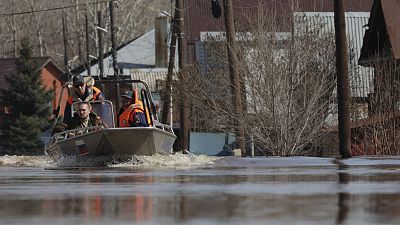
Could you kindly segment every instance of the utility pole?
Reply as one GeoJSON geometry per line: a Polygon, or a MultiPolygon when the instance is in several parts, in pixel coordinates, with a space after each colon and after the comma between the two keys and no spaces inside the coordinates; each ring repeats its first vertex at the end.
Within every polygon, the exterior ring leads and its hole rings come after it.
{"type": "Polygon", "coordinates": [[[63,11],[62,16],[62,21],[63,33],[64,51],[64,63],[65,69],[67,76],[68,81],[71,81],[71,79],[68,62],[68,58],[67,47],[68,47],[67,38],[66,17],[66,13],[67,12],[63,11]]]}
{"type": "Polygon", "coordinates": [[[339,142],[339,148],[340,154],[342,158],[351,158],[351,148],[350,137],[351,133],[350,128],[349,94],[350,92],[349,84],[348,65],[347,51],[346,36],[346,29],[344,9],[344,5],[343,0],[334,0],[334,17],[335,27],[336,49],[336,57],[337,79],[337,91],[338,113],[339,142]]]}
{"type": "Polygon", "coordinates": [[[12,10],[11,10],[13,13],[13,26],[12,24],[13,30],[13,36],[14,52],[14,57],[17,57],[17,51],[18,53],[17,44],[17,31],[15,18],[16,16],[14,12],[15,8],[15,0],[13,0],[12,3],[12,10]]]}
{"type": "MultiPolygon", "coordinates": [[[[110,0],[109,5],[110,14],[111,30],[111,34],[112,52],[113,66],[114,76],[114,80],[117,80],[118,76],[117,56],[116,52],[117,50],[116,44],[116,40],[115,35],[116,37],[115,27],[114,8],[114,0],[110,0]]],[[[116,88],[115,92],[116,100],[116,109],[119,110],[120,106],[121,99],[120,96],[120,87],[119,83],[116,83],[116,88]]]]}
{"type": "Polygon", "coordinates": [[[110,0],[109,4],[110,16],[110,20],[111,36],[112,52],[112,56],[113,62],[112,60],[113,69],[114,73],[113,73],[115,81],[117,78],[118,74],[117,59],[116,48],[115,31],[115,27],[114,8],[114,1],[112,0],[110,0]]]}
{"type": "MultiPolygon", "coordinates": [[[[182,82],[185,78],[185,72],[186,74],[185,67],[184,59],[185,47],[186,43],[184,37],[184,23],[183,18],[184,0],[176,0],[176,9],[178,14],[177,19],[178,31],[179,35],[178,42],[179,69],[179,78],[182,82]]],[[[180,108],[180,119],[181,141],[181,150],[189,150],[189,111],[189,100],[185,90],[181,99],[180,108]]]]}
{"type": "Polygon", "coordinates": [[[236,47],[235,34],[235,30],[233,17],[233,13],[232,0],[224,0],[224,15],[226,31],[228,58],[231,85],[232,87],[232,101],[234,106],[235,120],[236,136],[237,142],[241,150],[242,157],[246,157],[246,152],[244,138],[244,131],[243,112],[241,96],[241,82],[240,77],[237,70],[238,68],[238,64],[236,47]]]}
{"type": "Polygon", "coordinates": [[[82,63],[83,61],[83,55],[82,48],[81,37],[80,37],[82,32],[81,27],[79,21],[79,11],[78,2],[79,1],[75,0],[75,16],[76,22],[78,25],[77,33],[78,43],[78,50],[79,62],[82,63]]]}
{"type": "MultiPolygon", "coordinates": [[[[103,57],[104,59],[103,52],[103,44],[104,46],[103,39],[102,31],[101,29],[97,29],[98,43],[98,61],[100,73],[99,75],[99,79],[102,78],[104,78],[104,72],[103,57]]],[[[103,28],[103,24],[102,15],[101,11],[98,11],[97,14],[98,24],[97,22],[99,28],[103,28]]]]}
{"type": "Polygon", "coordinates": [[[90,53],[89,30],[88,20],[88,16],[89,15],[85,14],[85,28],[86,34],[85,32],[86,44],[86,56],[87,72],[88,76],[91,76],[91,68],[90,57],[90,53]]]}
{"type": "MultiPolygon", "coordinates": [[[[170,25],[171,35],[169,59],[167,76],[166,80],[166,84],[164,92],[162,113],[161,120],[162,124],[167,124],[168,119],[168,115],[169,113],[171,118],[172,116],[171,106],[172,102],[171,99],[172,91],[172,87],[173,73],[175,65],[176,46],[176,42],[178,30],[178,27],[176,23],[178,16],[178,11],[176,7],[174,11],[174,16],[172,20],[170,25]]],[[[172,128],[172,123],[171,126],[172,128]]]]}

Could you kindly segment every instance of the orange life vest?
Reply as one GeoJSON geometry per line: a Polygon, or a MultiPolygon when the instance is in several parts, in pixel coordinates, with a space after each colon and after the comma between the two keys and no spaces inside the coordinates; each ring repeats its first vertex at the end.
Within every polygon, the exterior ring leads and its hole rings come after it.
{"type": "MultiPolygon", "coordinates": [[[[82,101],[88,101],[97,100],[98,97],[101,92],[101,90],[93,86],[89,87],[87,87],[89,93],[85,99],[79,99],[82,101]]],[[[69,97],[67,101],[71,106],[73,102],[77,102],[79,97],[78,96],[74,91],[69,97]]]]}
{"type": "Polygon", "coordinates": [[[150,116],[148,110],[146,110],[146,115],[145,117],[143,103],[142,101],[138,99],[138,95],[137,90],[134,90],[131,102],[133,103],[127,107],[119,116],[119,126],[122,127],[143,126],[149,126],[151,125],[151,121],[150,116]],[[141,120],[138,122],[135,121],[139,118],[136,118],[135,120],[135,116],[139,116],[141,120]],[[137,123],[141,123],[140,125],[137,123]]]}

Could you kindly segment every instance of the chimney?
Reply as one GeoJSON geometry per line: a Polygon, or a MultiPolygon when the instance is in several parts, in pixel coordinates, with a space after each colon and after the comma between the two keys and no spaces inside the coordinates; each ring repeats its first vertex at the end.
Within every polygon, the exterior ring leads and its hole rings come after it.
{"type": "Polygon", "coordinates": [[[164,68],[168,66],[168,54],[167,39],[168,35],[167,30],[168,20],[166,16],[159,15],[159,16],[155,18],[155,67],[158,68],[162,67],[164,68]]]}

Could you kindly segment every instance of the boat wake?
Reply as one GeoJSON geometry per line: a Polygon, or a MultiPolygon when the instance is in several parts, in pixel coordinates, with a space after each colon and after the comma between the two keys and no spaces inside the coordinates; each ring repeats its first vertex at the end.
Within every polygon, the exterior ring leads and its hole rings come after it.
{"type": "Polygon", "coordinates": [[[46,156],[16,156],[14,155],[10,156],[6,155],[4,156],[0,156],[0,166],[19,167],[43,167],[54,166],[54,164],[50,157],[46,156]]]}
{"type": "Polygon", "coordinates": [[[177,154],[166,155],[158,154],[151,156],[146,156],[142,155],[138,156],[134,156],[128,161],[110,165],[112,167],[122,167],[120,168],[127,167],[186,167],[199,166],[210,165],[214,163],[218,159],[217,157],[201,155],[188,154],[176,153],[177,154]]]}
{"type": "Polygon", "coordinates": [[[97,157],[93,158],[65,157],[60,159],[58,162],[53,162],[49,156],[0,156],[0,166],[7,167],[40,167],[48,169],[78,168],[97,167],[110,168],[151,167],[188,167],[210,165],[214,163],[218,158],[217,157],[200,155],[187,154],[175,153],[177,154],[166,155],[158,154],[151,156],[145,156],[141,155],[139,156],[133,155],[126,160],[122,161],[117,159],[112,161],[97,157]]]}

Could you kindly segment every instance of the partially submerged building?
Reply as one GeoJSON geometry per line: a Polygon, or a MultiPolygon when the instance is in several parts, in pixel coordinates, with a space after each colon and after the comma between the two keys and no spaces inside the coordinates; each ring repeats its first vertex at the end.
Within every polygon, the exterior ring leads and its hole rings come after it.
{"type": "Polygon", "coordinates": [[[396,155],[400,154],[399,146],[400,142],[399,138],[400,134],[400,13],[400,2],[392,0],[374,0],[371,10],[370,19],[366,25],[367,29],[364,35],[361,52],[358,63],[363,66],[374,70],[375,74],[372,84],[373,88],[372,92],[368,95],[368,109],[369,117],[354,124],[352,129],[353,149],[362,154],[373,154],[396,155]]]}
{"type": "Polygon", "coordinates": [[[370,15],[370,19],[366,25],[367,29],[363,41],[362,50],[359,59],[359,65],[372,67],[381,63],[398,61],[400,57],[400,1],[380,0],[374,0],[370,15]]]}
{"type": "MultiPolygon", "coordinates": [[[[273,15],[271,22],[276,23],[276,29],[271,31],[282,43],[281,48],[274,50],[280,54],[284,54],[285,45],[290,44],[287,40],[301,33],[305,30],[309,31],[317,28],[322,33],[330,33],[334,34],[334,26],[333,1],[323,0],[325,1],[301,0],[295,1],[291,0],[277,1],[256,1],[258,0],[242,1],[238,0],[233,2],[234,18],[238,37],[246,37],[242,40],[246,41],[251,40],[251,34],[248,34],[249,28],[244,24],[252,20],[256,22],[256,16],[260,10],[264,10],[265,15],[273,15]]],[[[351,97],[359,112],[358,118],[366,118],[368,115],[368,97],[373,91],[374,69],[359,66],[357,62],[361,52],[362,41],[369,17],[369,13],[373,0],[364,1],[350,0],[345,2],[347,37],[349,41],[349,70],[351,82],[351,97]]],[[[212,41],[219,41],[223,42],[225,39],[225,32],[223,12],[219,18],[214,18],[209,3],[200,1],[192,2],[187,1],[190,6],[185,14],[185,27],[188,38],[187,53],[188,63],[199,66],[200,71],[206,73],[216,66],[221,66],[214,58],[208,45],[212,41]]],[[[331,104],[331,113],[328,115],[327,122],[333,126],[337,123],[336,103],[331,104]]],[[[336,148],[337,140],[336,143],[329,143],[336,148]]],[[[247,100],[251,99],[252,96],[247,95],[247,100]]],[[[331,94],[335,95],[336,90],[331,94]]]]}

